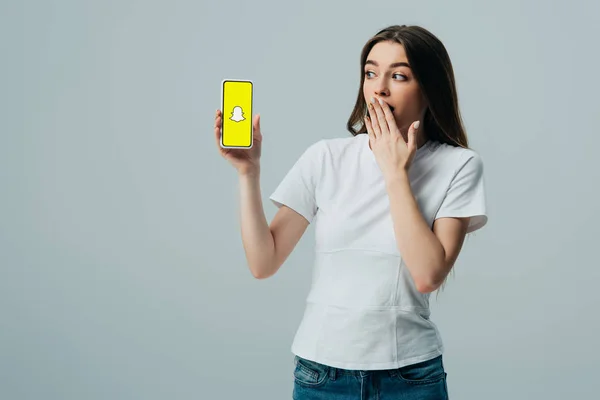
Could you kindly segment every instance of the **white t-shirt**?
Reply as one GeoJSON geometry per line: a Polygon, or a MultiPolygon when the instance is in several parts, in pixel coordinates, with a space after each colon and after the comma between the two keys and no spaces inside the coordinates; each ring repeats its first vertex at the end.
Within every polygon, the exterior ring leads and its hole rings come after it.
{"type": "MultiPolygon", "coordinates": [[[[366,133],[346,138],[323,139],[309,146],[293,166],[270,197],[276,206],[286,205],[299,213],[315,226],[315,255],[311,287],[306,300],[305,312],[291,347],[292,353],[309,360],[339,368],[359,370],[393,369],[433,358],[443,353],[443,344],[436,325],[429,319],[429,295],[418,291],[397,247],[385,183],[366,133]]],[[[422,214],[430,227],[438,217],[471,217],[468,232],[473,232],[487,223],[482,159],[472,150],[430,141],[418,149],[409,172],[411,187],[422,214]]]]}

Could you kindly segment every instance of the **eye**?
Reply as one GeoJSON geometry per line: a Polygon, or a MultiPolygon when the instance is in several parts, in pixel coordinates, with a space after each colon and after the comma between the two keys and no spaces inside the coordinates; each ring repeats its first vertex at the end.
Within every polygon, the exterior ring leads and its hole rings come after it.
{"type": "MultiPolygon", "coordinates": [[[[393,74],[394,79],[399,80],[406,80],[407,78],[405,75],[397,73],[393,74]]],[[[367,78],[371,78],[373,76],[369,74],[374,74],[374,72],[372,71],[365,71],[365,75],[367,78]]]]}

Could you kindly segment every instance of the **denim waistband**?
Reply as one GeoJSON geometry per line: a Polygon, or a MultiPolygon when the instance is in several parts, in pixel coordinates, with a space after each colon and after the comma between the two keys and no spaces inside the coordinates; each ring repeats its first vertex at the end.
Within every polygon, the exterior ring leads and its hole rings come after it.
{"type": "MultiPolygon", "coordinates": [[[[344,375],[348,375],[353,376],[359,378],[363,378],[372,375],[387,375],[392,377],[398,375],[399,369],[370,370],[351,370],[339,368],[331,366],[327,366],[313,361],[309,361],[305,359],[301,359],[306,363],[307,362],[312,365],[317,365],[321,370],[326,369],[330,379],[334,380],[339,377],[344,375]]],[[[435,363],[439,363],[441,368],[443,369],[443,365],[441,360],[442,356],[441,355],[432,359],[420,363],[426,364],[435,363]]],[[[302,357],[296,356],[295,359],[298,359],[302,357]]]]}

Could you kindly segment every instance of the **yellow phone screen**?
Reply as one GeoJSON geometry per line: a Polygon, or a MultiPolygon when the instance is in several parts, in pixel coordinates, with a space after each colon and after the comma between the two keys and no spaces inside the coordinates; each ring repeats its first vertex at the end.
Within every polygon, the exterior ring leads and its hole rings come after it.
{"type": "Polygon", "coordinates": [[[252,91],[253,87],[251,81],[229,80],[224,80],[222,91],[223,122],[222,127],[222,143],[223,147],[251,148],[252,144],[252,91]]]}

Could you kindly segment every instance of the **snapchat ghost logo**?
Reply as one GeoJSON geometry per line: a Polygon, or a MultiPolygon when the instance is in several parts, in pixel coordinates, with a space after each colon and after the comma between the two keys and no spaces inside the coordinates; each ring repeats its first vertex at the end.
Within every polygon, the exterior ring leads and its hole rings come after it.
{"type": "Polygon", "coordinates": [[[230,118],[230,120],[237,122],[239,122],[245,120],[245,116],[244,118],[243,113],[242,107],[238,106],[236,106],[233,108],[232,115],[230,118]]]}

